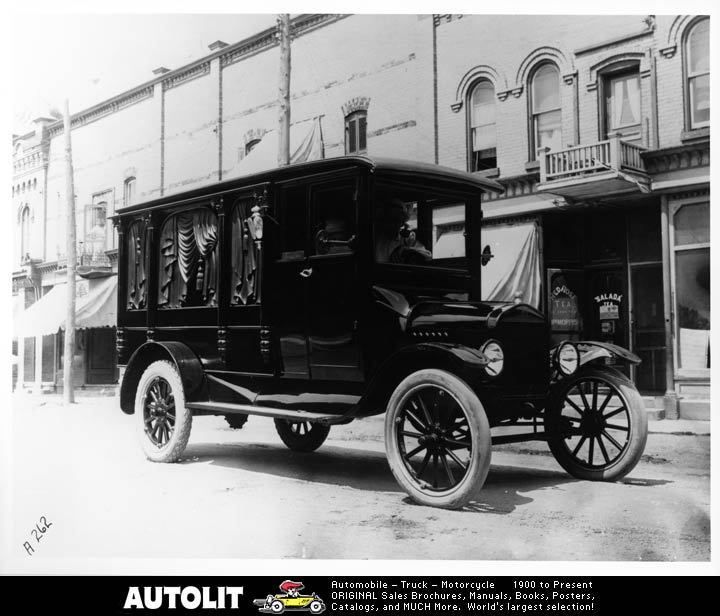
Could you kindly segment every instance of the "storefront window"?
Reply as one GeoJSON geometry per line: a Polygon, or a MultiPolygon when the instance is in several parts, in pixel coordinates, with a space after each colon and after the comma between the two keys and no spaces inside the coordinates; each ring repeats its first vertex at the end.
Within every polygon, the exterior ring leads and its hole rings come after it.
{"type": "Polygon", "coordinates": [[[693,370],[710,368],[710,260],[709,233],[709,204],[684,205],[674,214],[675,287],[677,324],[677,339],[680,368],[693,370]]]}

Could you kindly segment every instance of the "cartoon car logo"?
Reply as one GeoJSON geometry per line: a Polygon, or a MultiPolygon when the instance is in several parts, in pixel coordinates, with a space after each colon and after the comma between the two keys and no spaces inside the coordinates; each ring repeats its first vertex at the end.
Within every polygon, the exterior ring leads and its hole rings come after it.
{"type": "Polygon", "coordinates": [[[324,601],[315,593],[308,595],[300,594],[300,590],[304,589],[304,584],[301,582],[296,582],[292,580],[285,580],[279,586],[281,593],[274,595],[270,594],[264,599],[254,599],[253,604],[258,607],[259,612],[263,613],[282,614],[285,610],[292,611],[308,611],[314,614],[321,614],[326,608],[324,601]]]}

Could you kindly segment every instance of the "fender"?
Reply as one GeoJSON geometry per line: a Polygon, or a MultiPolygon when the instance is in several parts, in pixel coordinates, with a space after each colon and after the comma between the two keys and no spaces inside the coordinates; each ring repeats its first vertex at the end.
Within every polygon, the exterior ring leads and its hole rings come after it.
{"type": "Polygon", "coordinates": [[[385,360],[376,370],[355,410],[355,416],[362,416],[382,413],[386,403],[398,383],[404,378],[415,371],[426,368],[435,368],[447,370],[471,384],[479,379],[489,380],[483,368],[490,362],[480,350],[455,343],[433,342],[423,342],[402,347],[385,360]]]}
{"type": "Polygon", "coordinates": [[[148,365],[155,361],[163,359],[171,360],[175,365],[182,381],[187,402],[192,401],[204,400],[206,396],[204,390],[205,376],[201,361],[193,351],[184,343],[173,341],[149,341],[138,347],[129,360],[122,381],[120,392],[120,401],[121,409],[127,414],[134,414],[135,393],[142,374],[148,365]]]}
{"type": "MultiPolygon", "coordinates": [[[[641,358],[623,347],[610,343],[595,341],[572,341],[570,343],[577,347],[580,354],[579,367],[583,366],[601,359],[610,357],[625,363],[636,365],[642,362],[641,358]]],[[[557,349],[562,343],[551,350],[551,357],[554,357],[557,349]]]]}

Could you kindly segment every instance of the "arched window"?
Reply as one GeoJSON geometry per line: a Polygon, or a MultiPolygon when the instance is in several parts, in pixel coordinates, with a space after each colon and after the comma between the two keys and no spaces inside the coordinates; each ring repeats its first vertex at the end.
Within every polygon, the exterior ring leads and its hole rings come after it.
{"type": "Polygon", "coordinates": [[[496,145],[496,119],[495,92],[493,84],[487,80],[482,80],[472,88],[469,98],[469,123],[471,152],[469,170],[476,171],[497,168],[496,145]]]}
{"type": "Polygon", "coordinates": [[[624,140],[637,139],[641,137],[641,100],[640,67],[638,62],[629,62],[612,66],[603,71],[601,85],[604,112],[601,118],[601,138],[605,139],[615,134],[620,134],[624,140]]]}
{"type": "Polygon", "coordinates": [[[553,150],[561,149],[561,111],[559,83],[559,69],[552,63],[542,63],[534,72],[531,79],[531,158],[535,159],[538,149],[547,147],[553,150]]]}
{"type": "Polygon", "coordinates": [[[29,206],[25,205],[21,211],[20,222],[20,236],[21,260],[24,260],[29,257],[30,245],[30,211],[29,206]]]}
{"type": "Polygon", "coordinates": [[[256,139],[252,139],[246,143],[245,148],[245,153],[246,157],[261,141],[261,138],[254,138],[256,139]]]}
{"type": "Polygon", "coordinates": [[[128,177],[124,182],[123,199],[123,203],[124,207],[134,204],[135,200],[136,178],[134,177],[128,177]]]}
{"type": "Polygon", "coordinates": [[[357,154],[364,153],[367,149],[367,110],[360,110],[349,114],[345,118],[345,154],[357,154]]]}
{"type": "Polygon", "coordinates": [[[710,120],[710,76],[709,43],[709,19],[706,18],[696,22],[689,31],[685,40],[685,67],[687,83],[686,92],[688,124],[691,129],[709,126],[710,120]]]}

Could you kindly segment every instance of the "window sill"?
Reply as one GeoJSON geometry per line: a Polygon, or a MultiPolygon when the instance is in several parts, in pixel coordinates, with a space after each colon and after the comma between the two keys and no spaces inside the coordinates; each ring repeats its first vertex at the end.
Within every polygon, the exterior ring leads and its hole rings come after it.
{"type": "Polygon", "coordinates": [[[500,173],[499,167],[494,168],[471,172],[475,175],[480,177],[491,178],[499,177],[500,173]]]}
{"type": "Polygon", "coordinates": [[[529,161],[525,163],[525,171],[528,173],[534,173],[539,172],[540,166],[540,165],[539,161],[535,160],[533,161],[529,161]]]}
{"type": "Polygon", "coordinates": [[[684,143],[690,143],[705,140],[709,140],[710,134],[710,126],[684,131],[682,131],[680,139],[684,143]]]}

